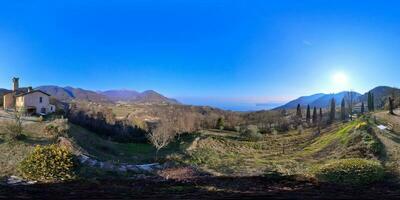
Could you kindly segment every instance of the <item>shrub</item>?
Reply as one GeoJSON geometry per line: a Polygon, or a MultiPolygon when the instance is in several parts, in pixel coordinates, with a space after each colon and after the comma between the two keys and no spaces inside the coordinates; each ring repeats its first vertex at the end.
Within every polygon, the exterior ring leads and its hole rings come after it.
{"type": "Polygon", "coordinates": [[[66,148],[61,148],[55,145],[51,145],[47,146],[36,146],[33,152],[21,162],[19,166],[19,170],[24,178],[29,180],[44,181],[56,181],[69,180],[75,178],[75,171],[77,167],[77,161],[72,153],[65,149],[66,148]]]}
{"type": "Polygon", "coordinates": [[[371,183],[382,179],[384,175],[384,170],[382,166],[379,162],[371,160],[361,159],[357,159],[354,158],[350,159],[344,159],[332,161],[326,164],[319,168],[315,171],[315,175],[318,180],[325,182],[329,182],[339,184],[359,185],[371,183]]]}
{"type": "Polygon", "coordinates": [[[218,118],[216,126],[217,129],[223,130],[224,128],[224,119],[222,118],[218,118]]]}
{"type": "Polygon", "coordinates": [[[16,111],[13,114],[13,120],[9,122],[7,122],[5,127],[6,135],[7,136],[9,140],[13,141],[17,140],[21,140],[25,138],[25,135],[23,135],[23,127],[22,116],[22,112],[16,111]]]}
{"type": "Polygon", "coordinates": [[[260,133],[258,127],[254,125],[248,125],[248,126],[241,130],[241,136],[247,140],[250,141],[257,141],[261,140],[263,136],[260,133]]]}
{"type": "Polygon", "coordinates": [[[44,131],[47,134],[56,138],[60,137],[61,136],[66,136],[68,132],[70,127],[69,128],[68,120],[66,119],[57,119],[53,121],[45,126],[44,131]]]}

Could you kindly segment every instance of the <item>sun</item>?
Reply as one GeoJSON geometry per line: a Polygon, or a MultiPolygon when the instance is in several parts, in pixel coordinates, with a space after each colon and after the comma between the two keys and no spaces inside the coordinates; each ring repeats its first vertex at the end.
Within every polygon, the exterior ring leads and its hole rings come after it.
{"type": "Polygon", "coordinates": [[[345,73],[341,72],[336,72],[338,73],[333,74],[332,79],[333,83],[338,86],[343,86],[347,85],[348,79],[347,75],[345,73]]]}
{"type": "Polygon", "coordinates": [[[342,72],[337,72],[332,74],[331,81],[332,81],[330,91],[333,92],[340,92],[348,89],[349,88],[348,77],[346,73],[342,72]]]}

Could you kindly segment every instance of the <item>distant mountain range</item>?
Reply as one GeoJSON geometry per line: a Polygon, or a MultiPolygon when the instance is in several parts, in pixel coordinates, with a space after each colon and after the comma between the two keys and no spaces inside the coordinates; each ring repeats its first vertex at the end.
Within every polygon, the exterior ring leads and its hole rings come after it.
{"type": "MultiPolygon", "coordinates": [[[[304,96],[300,97],[274,109],[274,110],[285,109],[292,109],[296,108],[299,103],[302,107],[306,107],[308,104],[312,107],[323,107],[321,108],[329,107],[331,99],[334,98],[336,103],[336,105],[340,105],[343,98],[347,98],[350,93],[347,91],[337,93],[333,94],[327,94],[321,93],[315,94],[308,96],[304,96]]],[[[386,86],[380,86],[368,91],[374,94],[375,106],[378,107],[383,107],[385,103],[387,98],[394,93],[398,97],[400,97],[400,89],[395,88],[386,86]]],[[[356,104],[362,101],[366,102],[368,97],[367,96],[368,92],[362,95],[362,94],[356,92],[352,92],[353,99],[356,104]]]]}
{"type": "Polygon", "coordinates": [[[111,100],[114,101],[136,102],[143,103],[165,103],[174,104],[178,104],[180,103],[176,100],[171,98],[168,98],[152,90],[148,90],[141,93],[133,90],[110,90],[106,91],[100,92],[100,94],[105,96],[111,100]]]}
{"type": "Polygon", "coordinates": [[[140,103],[162,103],[179,104],[179,102],[174,99],[168,98],[154,91],[150,90],[141,93],[133,90],[118,90],[100,91],[96,92],[79,88],[54,86],[50,85],[51,86],[40,86],[34,89],[41,90],[49,94],[59,100],[65,102],[69,102],[73,100],[83,100],[95,102],[116,102],[120,101],[140,103]]]}
{"type": "MultiPolygon", "coordinates": [[[[84,100],[94,102],[103,102],[107,103],[118,102],[147,103],[179,104],[180,104],[177,100],[166,97],[152,90],[148,90],[143,92],[138,92],[134,90],[119,90],[97,91],[92,91],[79,88],[67,87],[62,87],[51,85],[46,86],[42,86],[35,88],[43,91],[63,102],[69,102],[73,100],[84,100]]],[[[289,102],[281,106],[274,108],[274,110],[285,109],[295,109],[299,103],[303,108],[309,105],[312,107],[320,107],[324,108],[329,107],[331,99],[334,98],[337,105],[340,105],[341,101],[350,93],[344,90],[343,92],[332,94],[319,93],[307,96],[303,96],[289,102]]],[[[386,86],[378,86],[369,91],[374,94],[375,106],[379,108],[383,107],[387,102],[387,98],[393,94],[398,98],[400,98],[400,89],[386,86]]],[[[367,101],[367,93],[363,94],[352,92],[355,104],[367,101]]],[[[0,96],[7,92],[11,91],[9,90],[0,88],[0,96]]],[[[1,97],[0,106],[2,103],[2,99],[1,97]]]]}

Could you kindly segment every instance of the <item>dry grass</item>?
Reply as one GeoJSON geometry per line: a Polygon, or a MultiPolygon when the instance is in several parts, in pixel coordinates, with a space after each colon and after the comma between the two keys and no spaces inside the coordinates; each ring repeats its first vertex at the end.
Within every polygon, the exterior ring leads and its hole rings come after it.
{"type": "Polygon", "coordinates": [[[18,163],[26,157],[33,149],[35,145],[49,144],[53,142],[52,138],[48,136],[42,131],[45,124],[43,123],[28,123],[24,124],[24,129],[23,134],[27,136],[24,140],[18,141],[8,141],[4,135],[4,131],[5,121],[0,121],[0,131],[1,135],[0,142],[0,176],[14,175],[18,174],[17,167],[18,163]]]}
{"type": "MultiPolygon", "coordinates": [[[[347,156],[352,157],[352,152],[348,148],[350,141],[355,134],[353,132],[356,126],[361,122],[357,120],[345,124],[341,123],[334,124],[321,131],[321,135],[316,135],[313,128],[305,129],[301,135],[296,131],[278,135],[265,135],[262,141],[256,142],[243,141],[236,132],[226,133],[222,133],[211,131],[203,131],[201,139],[197,141],[196,147],[189,151],[189,157],[188,162],[196,165],[208,172],[217,175],[224,175],[247,176],[261,175],[271,171],[275,171],[283,174],[290,175],[300,174],[307,175],[310,168],[323,163],[330,159],[340,158],[347,156]]],[[[365,147],[358,147],[359,143],[353,143],[360,149],[365,147]]]]}

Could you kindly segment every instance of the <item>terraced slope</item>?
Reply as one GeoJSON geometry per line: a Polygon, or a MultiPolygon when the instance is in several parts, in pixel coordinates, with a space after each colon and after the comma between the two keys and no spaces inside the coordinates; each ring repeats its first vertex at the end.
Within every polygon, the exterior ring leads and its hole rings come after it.
{"type": "Polygon", "coordinates": [[[298,174],[308,174],[309,170],[317,165],[322,164],[328,160],[344,158],[371,158],[375,159],[379,149],[379,144],[374,133],[368,129],[369,125],[365,120],[357,120],[343,124],[341,123],[334,124],[323,130],[319,136],[313,128],[306,129],[301,135],[296,131],[280,135],[265,135],[261,141],[255,142],[251,142],[243,140],[238,133],[234,132],[222,134],[214,131],[203,132],[202,135],[190,149],[188,162],[196,165],[206,171],[216,175],[224,175],[247,176],[261,175],[273,171],[289,175],[298,174]]]}

